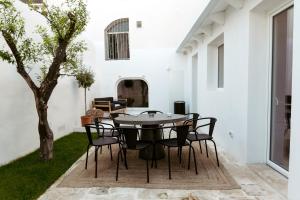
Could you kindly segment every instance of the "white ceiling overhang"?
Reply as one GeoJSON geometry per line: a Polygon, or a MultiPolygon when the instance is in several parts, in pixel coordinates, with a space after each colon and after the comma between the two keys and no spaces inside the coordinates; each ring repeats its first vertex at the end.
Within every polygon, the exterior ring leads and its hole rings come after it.
{"type": "Polygon", "coordinates": [[[188,51],[192,51],[193,49],[203,37],[212,35],[212,25],[215,24],[220,25],[224,25],[225,23],[225,12],[226,10],[229,6],[235,9],[240,9],[242,8],[244,4],[244,0],[211,0],[196,21],[186,36],[177,49],[178,54],[179,53],[187,53],[188,51]]]}

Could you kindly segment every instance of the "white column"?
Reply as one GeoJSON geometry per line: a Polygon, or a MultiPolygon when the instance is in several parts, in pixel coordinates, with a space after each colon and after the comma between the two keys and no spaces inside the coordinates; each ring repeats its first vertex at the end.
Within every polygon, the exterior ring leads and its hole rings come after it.
{"type": "Polygon", "coordinates": [[[290,150],[289,181],[289,200],[300,200],[299,184],[300,186],[300,121],[300,63],[300,6],[300,1],[295,1],[294,12],[294,54],[293,52],[294,57],[293,70],[293,84],[292,101],[291,136],[290,150]]]}

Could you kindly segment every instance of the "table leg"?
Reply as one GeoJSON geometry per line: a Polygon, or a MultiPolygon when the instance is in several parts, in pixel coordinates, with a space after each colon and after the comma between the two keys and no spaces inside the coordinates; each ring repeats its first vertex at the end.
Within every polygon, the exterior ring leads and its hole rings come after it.
{"type": "MultiPolygon", "coordinates": [[[[153,130],[149,129],[150,130],[142,130],[141,136],[141,140],[149,141],[153,141],[154,142],[162,139],[161,134],[162,129],[154,129],[159,127],[159,125],[143,125],[142,128],[153,128],[153,130]]],[[[139,158],[151,160],[152,158],[153,151],[153,147],[152,146],[148,148],[140,151],[139,154],[139,158]]],[[[164,149],[162,145],[156,143],[155,148],[155,159],[157,160],[162,159],[166,156],[165,155],[164,149]]]]}

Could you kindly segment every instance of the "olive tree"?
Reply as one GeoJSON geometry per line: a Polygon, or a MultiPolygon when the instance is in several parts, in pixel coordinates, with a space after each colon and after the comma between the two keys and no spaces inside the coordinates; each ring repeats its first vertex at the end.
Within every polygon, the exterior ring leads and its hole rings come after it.
{"type": "Polygon", "coordinates": [[[0,58],[4,61],[9,63],[12,67],[16,67],[17,73],[25,80],[24,84],[26,83],[33,92],[38,118],[38,129],[40,141],[40,152],[42,159],[48,160],[53,158],[53,133],[49,125],[47,115],[48,103],[52,93],[57,84],[60,77],[66,75],[76,75],[82,63],[82,53],[86,50],[86,46],[84,42],[77,39],[80,34],[84,31],[86,26],[88,17],[85,2],[82,0],[64,0],[60,5],[48,5],[44,2],[40,8],[36,8],[32,5],[28,4],[34,11],[44,19],[45,23],[37,26],[33,33],[29,33],[25,27],[25,21],[21,14],[16,8],[14,0],[0,0],[0,44],[3,43],[0,47],[0,58]],[[38,76],[31,73],[38,70],[38,76]],[[33,39],[32,35],[40,37],[33,39]]]}

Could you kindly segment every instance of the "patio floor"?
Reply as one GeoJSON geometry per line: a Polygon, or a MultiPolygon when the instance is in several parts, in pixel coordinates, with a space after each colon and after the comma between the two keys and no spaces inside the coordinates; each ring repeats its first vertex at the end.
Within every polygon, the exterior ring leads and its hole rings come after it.
{"type": "Polygon", "coordinates": [[[226,190],[181,190],[159,189],[131,188],[103,187],[81,188],[71,188],[57,187],[69,173],[85,159],[85,154],[57,181],[38,199],[42,200],[66,200],[70,199],[75,200],[79,199],[90,200],[99,199],[103,200],[110,199],[155,199],[206,200],[283,200],[287,199],[287,190],[288,182],[286,178],[269,167],[263,164],[244,165],[233,161],[233,160],[220,149],[219,152],[222,163],[228,171],[234,178],[241,188],[242,189],[226,190]]]}

